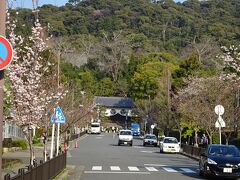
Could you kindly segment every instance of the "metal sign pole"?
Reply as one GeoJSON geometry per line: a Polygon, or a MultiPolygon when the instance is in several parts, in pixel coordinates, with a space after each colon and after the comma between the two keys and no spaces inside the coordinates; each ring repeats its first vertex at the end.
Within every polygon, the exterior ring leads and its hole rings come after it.
{"type": "Polygon", "coordinates": [[[221,146],[221,125],[219,128],[219,143],[221,146]]]}
{"type": "Polygon", "coordinates": [[[221,126],[220,117],[221,119],[220,114],[218,118],[219,126],[219,142],[220,146],[222,141],[221,140],[221,126]]]}
{"type": "Polygon", "coordinates": [[[51,160],[53,157],[53,148],[54,144],[53,146],[54,142],[54,136],[55,128],[55,124],[54,122],[52,128],[52,132],[51,145],[50,158],[51,160]]]}
{"type": "Polygon", "coordinates": [[[50,157],[51,160],[53,158],[53,154],[54,142],[54,137],[55,127],[56,115],[56,111],[54,108],[54,116],[52,130],[51,146],[50,157]]]}
{"type": "MultiPolygon", "coordinates": [[[[4,76],[4,72],[2,69],[0,72],[0,178],[2,178],[2,149],[3,131],[3,94],[4,76]]],[[[0,4],[0,10],[1,14],[0,19],[0,35],[1,35],[5,36],[6,20],[6,0],[2,0],[0,4]]]]}
{"type": "Polygon", "coordinates": [[[57,131],[57,143],[56,156],[58,156],[59,152],[59,141],[60,127],[60,123],[56,123],[58,124],[57,131]]]}

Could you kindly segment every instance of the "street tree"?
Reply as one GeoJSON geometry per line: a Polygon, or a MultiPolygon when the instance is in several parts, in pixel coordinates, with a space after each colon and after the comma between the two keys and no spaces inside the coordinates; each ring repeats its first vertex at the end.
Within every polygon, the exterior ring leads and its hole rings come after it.
{"type": "Polygon", "coordinates": [[[42,53],[48,48],[43,38],[43,29],[37,18],[32,28],[32,32],[31,36],[22,38],[20,35],[15,35],[15,25],[16,21],[10,19],[9,12],[8,17],[7,31],[9,39],[13,47],[14,55],[13,61],[11,65],[7,71],[7,76],[10,82],[12,102],[12,108],[15,112],[14,114],[13,121],[18,125],[22,127],[24,131],[28,141],[30,149],[30,164],[33,164],[34,156],[34,150],[32,144],[32,132],[33,126],[37,127],[42,126],[43,123],[42,118],[45,112],[45,105],[46,91],[43,89],[42,84],[44,77],[47,73],[48,67],[48,62],[42,57],[42,53]]]}

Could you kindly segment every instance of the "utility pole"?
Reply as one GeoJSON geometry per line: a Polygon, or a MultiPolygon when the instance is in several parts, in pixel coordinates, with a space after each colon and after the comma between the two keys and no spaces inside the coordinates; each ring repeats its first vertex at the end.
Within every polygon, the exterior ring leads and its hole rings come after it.
{"type": "Polygon", "coordinates": [[[171,98],[170,100],[171,96],[170,98],[171,84],[171,74],[169,70],[167,70],[167,110],[168,108],[167,113],[168,113],[167,115],[168,119],[167,124],[167,137],[169,133],[169,127],[171,116],[171,98]]]}
{"type": "MultiPolygon", "coordinates": [[[[2,180],[2,149],[3,133],[2,135],[3,129],[3,94],[4,76],[4,70],[0,71],[0,177],[2,180]]],[[[6,22],[6,0],[1,0],[0,7],[0,35],[5,36],[6,22]]]]}

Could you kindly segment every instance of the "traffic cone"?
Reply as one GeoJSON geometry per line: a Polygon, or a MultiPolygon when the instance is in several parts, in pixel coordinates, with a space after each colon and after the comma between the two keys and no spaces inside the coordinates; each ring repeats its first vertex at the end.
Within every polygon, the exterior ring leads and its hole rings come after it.
{"type": "Polygon", "coordinates": [[[68,150],[67,143],[65,141],[64,146],[64,152],[66,153],[68,150]]]}

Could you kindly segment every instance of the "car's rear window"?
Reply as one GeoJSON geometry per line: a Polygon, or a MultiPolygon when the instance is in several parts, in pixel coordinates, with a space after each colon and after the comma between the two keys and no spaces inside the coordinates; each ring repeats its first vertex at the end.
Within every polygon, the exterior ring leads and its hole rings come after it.
{"type": "Polygon", "coordinates": [[[177,145],[178,142],[176,138],[165,138],[164,141],[164,143],[176,143],[177,145]]]}
{"type": "Polygon", "coordinates": [[[100,127],[100,125],[94,124],[92,124],[91,127],[100,127]]]}
{"type": "Polygon", "coordinates": [[[120,131],[120,135],[131,135],[132,134],[131,131],[120,131]]]}
{"type": "Polygon", "coordinates": [[[236,157],[234,156],[239,156],[239,151],[236,147],[230,146],[211,146],[213,147],[209,147],[209,155],[214,156],[231,156],[236,157]]]}
{"type": "Polygon", "coordinates": [[[147,139],[156,139],[156,136],[149,136],[151,135],[144,137],[147,139]]]}

